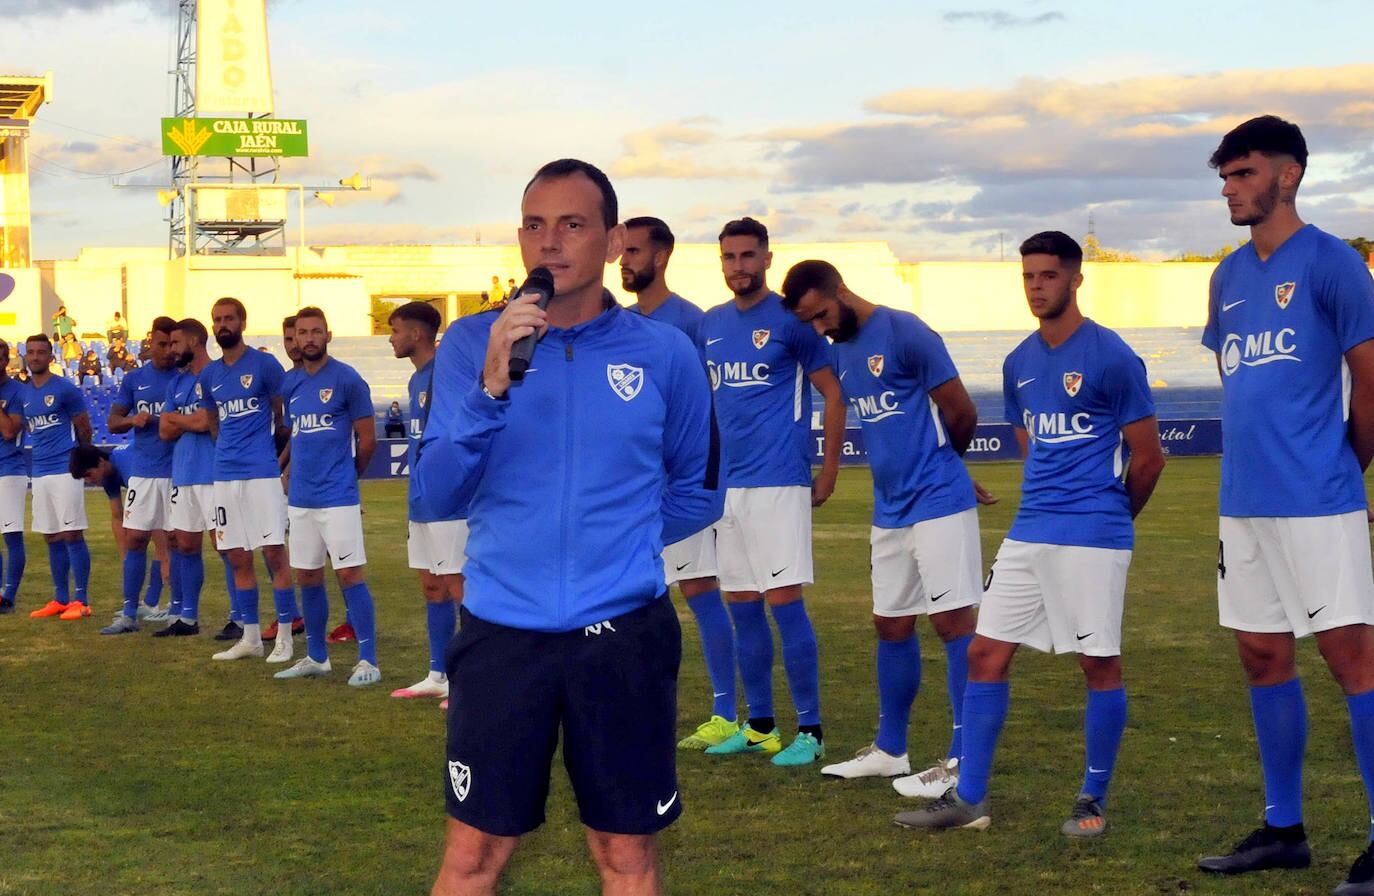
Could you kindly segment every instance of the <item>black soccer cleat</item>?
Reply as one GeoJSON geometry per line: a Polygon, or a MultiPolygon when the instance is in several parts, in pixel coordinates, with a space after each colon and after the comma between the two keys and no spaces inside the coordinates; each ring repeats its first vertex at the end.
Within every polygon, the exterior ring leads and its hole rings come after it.
{"type": "Polygon", "coordinates": [[[152,636],[157,638],[168,637],[194,636],[199,634],[200,629],[198,623],[188,623],[179,618],[162,629],[154,632],[152,636]]]}
{"type": "Polygon", "coordinates": [[[243,627],[238,623],[230,620],[219,633],[214,636],[214,639],[218,641],[236,641],[242,638],[243,634],[243,627]]]}
{"type": "Polygon", "coordinates": [[[10,614],[15,611],[15,606],[14,601],[0,598],[0,615],[10,614]]]}
{"type": "Polygon", "coordinates": [[[1374,896],[1374,843],[1371,843],[1355,861],[1345,881],[1334,889],[1334,896],[1374,896]]]}
{"type": "Polygon", "coordinates": [[[1203,858],[1197,864],[1200,870],[1221,874],[1238,874],[1267,869],[1305,869],[1311,865],[1311,853],[1304,835],[1298,840],[1282,840],[1276,829],[1266,824],[1252,833],[1239,843],[1230,854],[1203,858]]]}

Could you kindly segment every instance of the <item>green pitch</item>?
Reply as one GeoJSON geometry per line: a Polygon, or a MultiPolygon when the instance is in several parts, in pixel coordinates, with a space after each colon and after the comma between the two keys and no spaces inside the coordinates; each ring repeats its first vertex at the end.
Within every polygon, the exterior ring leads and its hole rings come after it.
{"type": "MultiPolygon", "coordinates": [[[[336,672],[326,681],[276,682],[263,661],[212,663],[213,640],[96,635],[117,607],[119,579],[104,496],[90,493],[94,617],[81,624],[26,618],[50,594],[46,549],[32,536],[19,614],[0,618],[0,894],[395,894],[428,892],[443,841],[443,717],[434,701],[392,701],[389,690],[416,681],[427,667],[422,599],[405,562],[405,503],[402,483],[364,484],[370,579],[378,608],[382,685],[359,693],[343,683],[356,656],[352,644],[332,651],[336,672]]],[[[668,891],[681,894],[1106,893],[1326,893],[1340,881],[1369,836],[1364,793],[1353,761],[1344,702],[1309,639],[1300,648],[1311,715],[1306,792],[1314,868],[1233,880],[1208,879],[1192,869],[1196,857],[1228,848],[1257,824],[1263,803],[1247,693],[1229,635],[1215,623],[1216,459],[1173,461],[1140,525],[1126,611],[1125,669],[1131,712],[1109,806],[1112,829],[1099,843],[1069,843],[1057,833],[1082,780],[1082,680],[1073,659],[1022,652],[1014,667],[1010,715],[992,777],[992,830],[925,835],[895,828],[890,816],[910,806],[884,780],[824,781],[816,769],[783,771],[758,758],[681,754],[680,775],[686,814],[663,838],[668,891]]],[[[868,471],[846,470],[833,500],[815,516],[816,584],[807,594],[821,649],[823,714],[830,762],[871,741],[876,714],[868,577],[868,471]]],[[[597,889],[562,768],[556,765],[547,824],[516,853],[504,893],[595,893],[597,889]]],[[[923,682],[911,732],[912,765],[922,769],[944,754],[949,732],[943,649],[922,624],[923,682]]],[[[1002,503],[982,511],[984,562],[989,564],[1016,508],[1020,466],[1000,463],[974,469],[1002,503]]],[[[686,647],[681,682],[681,732],[704,719],[710,700],[691,615],[680,609],[686,647]]],[[[226,603],[220,566],[209,554],[202,619],[208,635],[223,623],[226,603]]],[[[783,730],[794,725],[779,662],[775,685],[783,730]]],[[[332,584],[333,625],[343,609],[332,584]]]]}

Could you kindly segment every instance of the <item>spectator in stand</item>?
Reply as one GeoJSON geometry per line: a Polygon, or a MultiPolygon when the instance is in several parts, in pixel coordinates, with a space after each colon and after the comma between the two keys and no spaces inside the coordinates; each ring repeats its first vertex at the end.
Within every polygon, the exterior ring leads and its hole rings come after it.
{"type": "Polygon", "coordinates": [[[145,337],[140,344],[139,351],[137,356],[138,366],[142,366],[148,362],[151,356],[151,338],[145,337]]]}
{"type": "Polygon", "coordinates": [[[124,341],[120,339],[112,345],[107,354],[108,365],[113,383],[117,385],[121,383],[125,374],[138,366],[136,362],[130,354],[124,341]]]}
{"type": "Polygon", "coordinates": [[[74,331],[77,323],[75,319],[68,315],[65,305],[61,305],[52,317],[53,324],[59,341],[65,341],[66,338],[74,335],[74,331]]]}
{"type": "Polygon", "coordinates": [[[517,285],[515,279],[512,278],[507,280],[506,295],[507,300],[513,297],[517,291],[517,285]]]}
{"type": "Polygon", "coordinates": [[[403,416],[398,401],[393,401],[388,409],[385,426],[385,438],[405,438],[405,426],[403,416]]]}
{"type": "Polygon", "coordinates": [[[109,343],[114,344],[117,340],[121,342],[127,340],[128,334],[127,324],[119,311],[115,311],[112,317],[107,323],[106,335],[109,343]]]}
{"type": "Polygon", "coordinates": [[[479,312],[491,310],[493,307],[493,303],[489,295],[489,293],[484,291],[480,294],[479,312]]]}
{"type": "Polygon", "coordinates": [[[492,284],[489,292],[492,304],[500,303],[506,299],[506,292],[502,286],[498,275],[492,275],[492,284]]]}
{"type": "Polygon", "coordinates": [[[68,333],[62,337],[62,365],[66,372],[69,379],[76,379],[76,375],[82,356],[82,348],[74,334],[68,333]]]}
{"type": "Polygon", "coordinates": [[[100,361],[94,350],[88,350],[78,364],[78,382],[83,386],[91,385],[98,386],[102,384],[103,380],[100,361]]]}

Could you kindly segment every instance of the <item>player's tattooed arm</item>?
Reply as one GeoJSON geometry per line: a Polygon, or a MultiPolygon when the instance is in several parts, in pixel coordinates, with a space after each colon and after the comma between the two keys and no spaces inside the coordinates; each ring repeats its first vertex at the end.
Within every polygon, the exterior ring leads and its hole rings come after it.
{"type": "Polygon", "coordinates": [[[930,396],[938,408],[946,429],[951,446],[958,455],[962,456],[970,445],[977,425],[977,412],[976,407],[959,377],[955,377],[929,391],[930,396]]]}
{"type": "Polygon", "coordinates": [[[1136,517],[1145,507],[1157,483],[1166,463],[1159,436],[1157,417],[1151,416],[1130,423],[1122,427],[1122,435],[1129,449],[1130,457],[1125,484],[1131,504],[1132,518],[1136,517]]]}
{"type": "Polygon", "coordinates": [[[1353,347],[1344,354],[1352,379],[1348,431],[1348,435],[1361,469],[1366,470],[1374,457],[1374,340],[1368,340],[1353,347]]]}

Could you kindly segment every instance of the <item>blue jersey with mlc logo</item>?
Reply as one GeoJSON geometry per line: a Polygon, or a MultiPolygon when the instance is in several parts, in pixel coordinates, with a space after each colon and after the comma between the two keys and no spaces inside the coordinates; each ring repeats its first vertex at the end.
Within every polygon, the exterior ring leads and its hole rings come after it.
{"type": "Polygon", "coordinates": [[[292,507],[309,508],[343,507],[360,504],[360,499],[355,462],[354,421],[373,418],[373,409],[370,388],[354,368],[333,358],[327,358],[320,370],[310,375],[303,366],[287,373],[283,391],[287,419],[291,426],[291,468],[288,486],[288,502],[292,507]]]}
{"type": "Polygon", "coordinates": [[[216,481],[233,481],[277,477],[279,473],[274,437],[273,399],[281,396],[285,373],[280,363],[270,354],[249,347],[233,365],[226,365],[223,359],[215,360],[202,371],[201,383],[208,402],[218,416],[219,430],[215,445],[214,477],[216,481]]]}
{"type": "Polygon", "coordinates": [[[976,504],[972,480],[952,446],[930,391],[959,376],[940,336],[913,314],[878,307],[851,341],[834,343],[833,351],[843,393],[862,427],[873,478],[874,500],[873,526],[881,528],[899,528],[964,511],[976,504]]]}
{"type": "MultiPolygon", "coordinates": [[[[466,506],[435,507],[431,500],[426,500],[414,485],[420,446],[433,406],[432,402],[435,392],[436,359],[432,359],[413,373],[408,384],[409,406],[409,418],[407,456],[409,473],[408,496],[408,520],[422,523],[466,519],[466,506]]],[[[459,393],[449,396],[455,401],[460,397],[459,393]]],[[[472,384],[462,384],[468,387],[472,384]]]]}
{"type": "MultiPolygon", "coordinates": [[[[175,486],[209,484],[214,483],[214,459],[215,443],[209,432],[183,432],[173,441],[171,484],[175,486]]],[[[205,401],[204,389],[197,374],[187,369],[176,373],[169,383],[166,402],[175,412],[190,416],[203,408],[213,407],[205,401]]]]}
{"type": "MultiPolygon", "coordinates": [[[[650,319],[666,323],[682,331],[696,344],[705,312],[675,293],[671,293],[663,303],[651,313],[646,316],[650,319]]],[[[643,313],[636,305],[631,305],[628,309],[635,313],[643,313]]]]}
{"type": "Polygon", "coordinates": [[[1219,355],[1222,384],[1223,449],[1219,512],[1225,516],[1299,517],[1344,514],[1367,506],[1362,474],[1347,433],[1351,378],[1343,354],[1374,336],[1374,281],[1359,254],[1335,237],[1308,224],[1286,240],[1266,261],[1261,261],[1250,243],[1222,260],[1211,280],[1208,322],[1201,342],[1219,355]]]}
{"type": "Polygon", "coordinates": [[[811,389],[807,376],[829,366],[830,348],[825,339],[782,307],[779,295],[771,293],[744,312],[732,300],[706,312],[699,333],[699,348],[705,357],[714,395],[714,405],[720,433],[724,484],[730,488],[811,485],[811,389]]]}
{"type": "Polygon", "coordinates": [[[22,403],[28,442],[32,449],[32,473],[34,477],[69,473],[70,452],[77,444],[72,420],[78,415],[88,413],[88,408],[79,388],[68,381],[53,374],[41,388],[29,382],[22,391],[22,403]]]}
{"type": "Polygon", "coordinates": [[[113,468],[110,474],[105,477],[101,484],[107,497],[116,499],[121,497],[121,490],[127,488],[130,478],[138,474],[134,473],[136,462],[136,450],[132,444],[123,444],[110,451],[109,458],[113,468]]]}
{"type": "Polygon", "coordinates": [[[1028,337],[1008,356],[1003,367],[1003,388],[1008,422],[1027,431],[1029,453],[1024,467],[1021,505],[1007,538],[1025,542],[1121,549],[1132,548],[1134,533],[1124,475],[1129,455],[1121,430],[1126,425],[1155,415],[1144,364],[1115,332],[1086,319],[1058,348],[1050,348],[1038,332],[1028,337]]]}
{"type": "MultiPolygon", "coordinates": [[[[27,466],[22,448],[23,428],[13,440],[0,441],[0,476],[27,475],[27,466]]],[[[6,378],[0,386],[0,413],[17,414],[23,417],[22,398],[26,385],[11,378],[6,378]]]]}
{"type": "Polygon", "coordinates": [[[177,375],[174,369],[161,370],[150,364],[131,371],[124,377],[113,404],[124,409],[126,417],[147,411],[151,418],[144,427],[135,429],[132,442],[133,475],[137,477],[156,478],[169,478],[172,474],[174,444],[161,439],[158,434],[159,422],[158,418],[164,407],[170,383],[177,375]]]}

